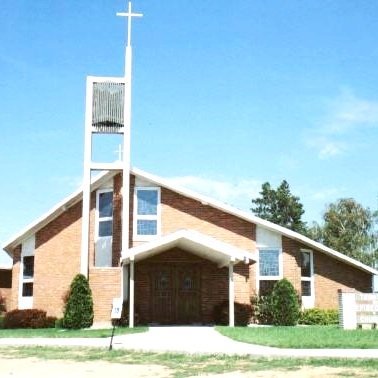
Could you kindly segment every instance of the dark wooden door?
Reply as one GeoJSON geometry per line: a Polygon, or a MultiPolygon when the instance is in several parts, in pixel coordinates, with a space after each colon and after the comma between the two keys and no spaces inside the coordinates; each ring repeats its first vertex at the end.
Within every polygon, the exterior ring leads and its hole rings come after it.
{"type": "Polygon", "coordinates": [[[190,324],[200,322],[200,269],[198,265],[190,265],[184,264],[182,265],[158,266],[153,269],[151,278],[152,286],[151,295],[152,313],[152,317],[151,321],[162,324],[190,324]]]}
{"type": "Polygon", "coordinates": [[[152,296],[151,300],[152,308],[152,322],[155,322],[163,324],[170,324],[174,322],[174,305],[173,301],[174,297],[174,282],[172,273],[172,269],[169,267],[161,267],[153,270],[151,279],[152,285],[152,291],[151,289],[152,296]]]}

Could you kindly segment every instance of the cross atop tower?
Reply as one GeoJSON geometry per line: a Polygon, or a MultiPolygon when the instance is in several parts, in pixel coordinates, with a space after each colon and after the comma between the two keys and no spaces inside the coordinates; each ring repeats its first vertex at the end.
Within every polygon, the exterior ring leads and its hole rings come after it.
{"type": "Polygon", "coordinates": [[[128,25],[127,42],[127,46],[130,46],[131,44],[131,23],[132,17],[141,17],[144,15],[140,13],[132,13],[131,7],[131,3],[129,0],[128,5],[128,11],[126,12],[117,12],[116,14],[117,16],[126,17],[128,18],[128,25]]]}

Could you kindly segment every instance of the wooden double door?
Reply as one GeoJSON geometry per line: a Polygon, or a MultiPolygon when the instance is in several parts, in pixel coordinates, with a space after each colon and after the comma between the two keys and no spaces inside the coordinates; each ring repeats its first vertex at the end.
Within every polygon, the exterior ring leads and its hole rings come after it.
{"type": "Polygon", "coordinates": [[[178,264],[174,265],[168,264],[154,266],[150,275],[151,288],[151,297],[150,301],[151,307],[151,322],[161,324],[191,324],[200,322],[201,318],[201,298],[200,294],[201,290],[201,281],[200,266],[197,264],[178,264]]]}

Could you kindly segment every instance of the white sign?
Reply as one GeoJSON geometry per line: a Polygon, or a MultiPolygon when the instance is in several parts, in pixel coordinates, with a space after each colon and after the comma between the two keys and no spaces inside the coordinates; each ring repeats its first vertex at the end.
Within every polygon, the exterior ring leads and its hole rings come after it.
{"type": "Polygon", "coordinates": [[[122,314],[122,298],[114,298],[112,304],[111,319],[120,319],[122,314]]]}

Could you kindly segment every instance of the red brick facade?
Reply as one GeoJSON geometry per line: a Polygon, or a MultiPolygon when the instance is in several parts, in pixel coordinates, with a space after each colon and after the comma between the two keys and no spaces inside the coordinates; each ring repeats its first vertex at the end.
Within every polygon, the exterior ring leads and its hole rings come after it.
{"type": "MultiPolygon", "coordinates": [[[[63,298],[68,289],[73,278],[80,270],[81,219],[82,203],[80,200],[38,231],[35,236],[34,307],[46,310],[49,315],[61,317],[63,313],[63,298]]],[[[256,239],[256,225],[252,222],[166,188],[161,187],[161,235],[166,235],[181,229],[193,230],[249,252],[255,252],[257,248],[256,239]]],[[[219,268],[212,262],[180,249],[173,249],[143,260],[135,264],[135,302],[140,321],[150,321],[153,311],[151,298],[154,282],[150,272],[159,266],[170,266],[180,272],[183,265],[199,272],[195,279],[200,282],[198,298],[200,322],[205,323],[211,322],[213,309],[215,305],[228,299],[228,268],[219,268]]],[[[89,280],[93,293],[96,322],[109,321],[112,299],[121,295],[121,275],[120,261],[122,246],[121,236],[122,222],[122,175],[116,174],[113,180],[113,226],[112,267],[104,268],[95,268],[94,236],[95,220],[96,192],[91,193],[89,267],[89,280]]],[[[337,289],[354,288],[358,291],[371,292],[371,274],[326,255],[322,252],[313,249],[315,293],[315,306],[325,308],[337,308],[337,289]]],[[[300,293],[301,286],[300,250],[307,247],[292,239],[282,236],[283,265],[283,275],[288,278],[300,293]]],[[[252,295],[256,294],[256,262],[248,264],[240,263],[234,266],[235,298],[237,302],[248,303],[252,295]]],[[[21,244],[13,250],[13,263],[12,290],[7,308],[17,308],[19,291],[21,244]]],[[[133,200],[135,177],[131,175],[130,186],[130,246],[134,245],[132,241],[133,229],[133,200]]]]}

